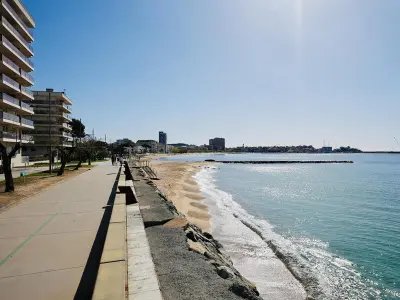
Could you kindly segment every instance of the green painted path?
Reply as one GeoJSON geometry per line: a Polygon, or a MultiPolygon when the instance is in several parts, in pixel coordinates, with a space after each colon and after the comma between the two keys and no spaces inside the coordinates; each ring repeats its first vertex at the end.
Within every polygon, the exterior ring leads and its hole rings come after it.
{"type": "Polygon", "coordinates": [[[83,272],[104,211],[102,207],[107,203],[119,168],[112,166],[108,163],[104,163],[82,174],[51,187],[47,190],[25,200],[20,204],[0,214],[0,299],[39,299],[43,300],[52,299],[73,299],[83,272]]]}

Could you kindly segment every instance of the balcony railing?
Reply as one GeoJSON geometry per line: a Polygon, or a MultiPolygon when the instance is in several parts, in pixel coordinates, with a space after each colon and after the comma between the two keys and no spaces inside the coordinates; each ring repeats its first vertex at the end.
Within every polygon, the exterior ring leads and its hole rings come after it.
{"type": "Polygon", "coordinates": [[[2,61],[10,66],[14,69],[15,69],[15,71],[19,73],[19,66],[12,61],[8,58],[6,56],[2,55],[2,61]]]}
{"type": "Polygon", "coordinates": [[[17,99],[8,95],[9,94],[4,93],[0,93],[0,98],[4,100],[5,101],[12,103],[18,106],[20,106],[20,101],[17,99]]]}
{"type": "Polygon", "coordinates": [[[0,138],[4,138],[17,140],[17,136],[19,135],[15,132],[5,132],[1,131],[0,134],[0,138]]]}
{"type": "Polygon", "coordinates": [[[71,120],[68,114],[64,113],[62,113],[63,117],[69,120],[71,120]]]}
{"type": "Polygon", "coordinates": [[[20,86],[18,82],[15,81],[6,75],[4,74],[2,74],[0,75],[3,81],[11,85],[17,89],[18,90],[20,90],[20,86]]]}
{"type": "Polygon", "coordinates": [[[8,3],[6,0],[2,0],[2,2],[8,9],[13,17],[17,20],[21,27],[22,26],[33,38],[33,31],[23,22],[19,16],[14,10],[8,3]]]}
{"type": "Polygon", "coordinates": [[[72,138],[72,135],[68,133],[64,132],[62,132],[62,136],[70,138],[72,138]]]}
{"type": "Polygon", "coordinates": [[[22,134],[21,136],[21,140],[28,141],[33,141],[33,136],[25,134],[22,134]]]}
{"type": "Polygon", "coordinates": [[[62,125],[67,128],[73,128],[67,123],[63,123],[62,125]]]}
{"type": "Polygon", "coordinates": [[[33,112],[33,108],[31,106],[26,103],[21,101],[21,107],[25,109],[33,112]]]}
{"type": "Polygon", "coordinates": [[[21,123],[28,126],[33,126],[33,122],[32,120],[24,119],[26,118],[21,118],[21,123]]]}
{"type": "Polygon", "coordinates": [[[18,31],[3,17],[2,16],[2,20],[3,22],[9,30],[13,32],[26,47],[31,50],[32,54],[33,52],[33,47],[27,42],[26,41],[18,31]]]}
{"type": "Polygon", "coordinates": [[[30,95],[33,99],[33,92],[29,89],[28,88],[21,85],[21,92],[26,93],[24,94],[30,95]]]}
{"type": "Polygon", "coordinates": [[[33,68],[34,68],[34,65],[32,61],[28,58],[16,47],[6,38],[3,36],[2,35],[2,40],[4,44],[8,46],[10,48],[22,59],[30,66],[33,68]]]}
{"type": "Polygon", "coordinates": [[[20,123],[20,121],[19,116],[15,115],[5,112],[0,112],[0,118],[3,119],[15,122],[20,123]]]}
{"type": "Polygon", "coordinates": [[[34,77],[28,73],[24,71],[21,69],[21,76],[33,83],[34,81],[34,77]]]}

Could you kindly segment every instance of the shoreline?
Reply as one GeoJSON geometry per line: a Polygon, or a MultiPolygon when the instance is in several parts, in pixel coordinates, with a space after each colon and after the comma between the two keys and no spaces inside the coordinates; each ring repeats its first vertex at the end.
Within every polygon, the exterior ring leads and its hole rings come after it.
{"type": "Polygon", "coordinates": [[[159,180],[154,181],[157,187],[176,207],[178,211],[185,215],[188,221],[198,226],[204,231],[212,233],[211,218],[207,205],[203,203],[204,197],[197,182],[193,177],[197,173],[205,166],[213,165],[213,163],[205,162],[185,162],[159,161],[152,158],[151,162],[151,166],[159,178],[159,180]]]}
{"type": "MultiPolygon", "coordinates": [[[[194,177],[202,170],[204,166],[212,166],[218,164],[214,162],[188,162],[166,161],[158,161],[153,159],[151,162],[152,169],[156,171],[161,180],[154,181],[160,191],[165,194],[167,198],[173,202],[179,212],[183,213],[189,221],[200,227],[204,231],[211,233],[227,247],[224,251],[230,256],[239,272],[255,283],[259,290],[261,296],[265,297],[265,299],[283,299],[288,297],[292,299],[302,300],[306,299],[307,295],[314,294],[306,287],[309,280],[304,280],[296,273],[291,264],[285,264],[285,260],[281,253],[272,247],[250,226],[238,220],[246,229],[256,234],[269,254],[264,258],[260,260],[252,257],[237,257],[234,252],[230,251],[235,245],[235,241],[231,240],[231,236],[220,235],[218,231],[218,224],[221,220],[215,219],[216,224],[212,224],[211,219],[211,212],[214,210],[213,218],[217,218],[214,206],[207,202],[204,195],[201,191],[200,183],[194,177]],[[260,274],[264,274],[263,279],[253,271],[257,269],[260,274]],[[217,228],[217,232],[212,232],[217,228]]],[[[236,215],[231,216],[237,219],[236,215]]]]}

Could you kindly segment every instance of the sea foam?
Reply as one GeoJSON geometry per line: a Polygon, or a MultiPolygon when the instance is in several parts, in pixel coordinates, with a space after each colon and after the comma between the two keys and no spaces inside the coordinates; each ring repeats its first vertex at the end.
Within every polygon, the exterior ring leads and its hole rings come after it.
{"type": "Polygon", "coordinates": [[[205,198],[204,202],[208,205],[211,216],[213,235],[221,241],[228,255],[230,255],[235,265],[242,274],[255,283],[263,296],[267,299],[305,299],[305,292],[315,299],[381,299],[378,291],[374,290],[374,284],[369,284],[365,282],[351,262],[328,251],[328,243],[308,237],[284,237],[276,233],[273,226],[265,220],[258,219],[251,215],[239,204],[235,201],[233,196],[217,188],[215,176],[217,171],[217,167],[204,167],[194,177],[197,181],[205,198]]]}

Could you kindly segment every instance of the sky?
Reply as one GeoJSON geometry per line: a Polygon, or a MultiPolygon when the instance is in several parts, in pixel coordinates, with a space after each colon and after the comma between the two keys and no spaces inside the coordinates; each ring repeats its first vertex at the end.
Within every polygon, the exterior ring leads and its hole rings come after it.
{"type": "Polygon", "coordinates": [[[158,131],[168,132],[168,143],[206,144],[212,137],[225,137],[227,146],[250,145],[277,145],[352,146],[367,150],[400,150],[394,138],[400,139],[400,1],[396,0],[196,0],[133,0],[70,0],[66,1],[36,0],[23,0],[36,21],[34,49],[35,81],[34,91],[49,88],[66,92],[73,101],[73,118],[82,119],[88,133],[114,141],[119,138],[142,139],[158,139],[158,131]]]}

